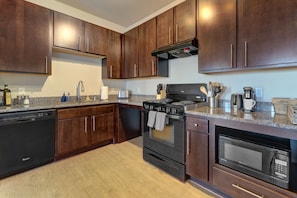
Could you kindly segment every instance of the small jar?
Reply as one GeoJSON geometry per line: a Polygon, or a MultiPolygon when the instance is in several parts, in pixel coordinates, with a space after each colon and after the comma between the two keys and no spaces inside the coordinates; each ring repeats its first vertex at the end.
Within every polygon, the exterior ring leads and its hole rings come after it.
{"type": "Polygon", "coordinates": [[[29,105],[30,101],[29,103],[29,96],[28,95],[24,97],[23,105],[24,104],[25,105],[29,105]]]}

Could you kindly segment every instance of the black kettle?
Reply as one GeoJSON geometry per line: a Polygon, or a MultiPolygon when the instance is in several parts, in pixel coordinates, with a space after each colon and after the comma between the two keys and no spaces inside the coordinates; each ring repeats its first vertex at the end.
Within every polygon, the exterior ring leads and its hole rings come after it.
{"type": "Polygon", "coordinates": [[[242,109],[243,107],[243,96],[244,95],[235,93],[231,95],[230,106],[231,104],[231,109],[242,109]]]}

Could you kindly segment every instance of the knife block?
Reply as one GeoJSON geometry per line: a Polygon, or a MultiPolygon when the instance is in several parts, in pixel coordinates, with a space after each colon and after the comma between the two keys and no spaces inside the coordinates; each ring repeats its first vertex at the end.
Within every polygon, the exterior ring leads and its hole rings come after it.
{"type": "Polygon", "coordinates": [[[162,99],[166,98],[166,94],[165,90],[160,90],[160,94],[158,94],[156,95],[156,99],[162,99]]]}

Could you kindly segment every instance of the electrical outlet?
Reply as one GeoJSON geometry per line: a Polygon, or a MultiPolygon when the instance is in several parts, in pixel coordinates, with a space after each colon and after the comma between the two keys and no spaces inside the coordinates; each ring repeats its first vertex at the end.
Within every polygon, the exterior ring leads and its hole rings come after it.
{"type": "Polygon", "coordinates": [[[262,98],[263,96],[263,89],[261,88],[255,88],[255,94],[257,98],[262,98]]]}

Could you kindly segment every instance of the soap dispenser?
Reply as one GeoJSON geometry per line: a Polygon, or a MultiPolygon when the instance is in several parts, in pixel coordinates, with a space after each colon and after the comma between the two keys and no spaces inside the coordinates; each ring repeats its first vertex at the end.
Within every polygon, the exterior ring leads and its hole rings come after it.
{"type": "Polygon", "coordinates": [[[64,91],[62,98],[61,96],[61,102],[66,102],[67,100],[67,98],[64,91]]]}

